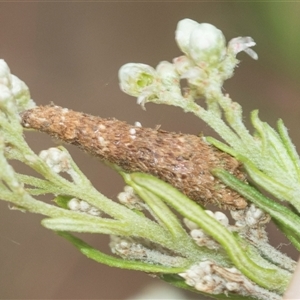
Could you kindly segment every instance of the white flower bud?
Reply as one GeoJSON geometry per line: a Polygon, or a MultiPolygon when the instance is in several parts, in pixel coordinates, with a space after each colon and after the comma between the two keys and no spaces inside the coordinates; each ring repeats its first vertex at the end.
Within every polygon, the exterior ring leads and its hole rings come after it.
{"type": "Polygon", "coordinates": [[[39,157],[56,173],[64,172],[68,172],[70,169],[70,164],[68,155],[64,152],[58,149],[58,148],[53,147],[46,150],[44,150],[40,152],[39,157]]]}
{"type": "Polygon", "coordinates": [[[11,84],[10,79],[10,70],[6,62],[2,59],[0,59],[0,84],[2,84],[8,87],[10,87],[11,84]]]}
{"type": "Polygon", "coordinates": [[[187,71],[188,72],[183,73],[181,77],[183,79],[187,79],[189,83],[195,85],[199,87],[203,85],[207,80],[208,79],[207,74],[204,70],[196,66],[191,68],[187,71]]]}
{"type": "Polygon", "coordinates": [[[148,65],[139,63],[127,63],[121,67],[118,74],[120,83],[120,88],[126,93],[132,96],[139,96],[148,86],[152,85],[156,77],[156,73],[155,69],[148,65]]]}
{"type": "Polygon", "coordinates": [[[27,85],[24,82],[14,75],[11,75],[11,85],[12,85],[11,89],[12,93],[15,98],[17,102],[18,110],[19,112],[23,111],[27,109],[30,109],[36,106],[35,102],[31,99],[29,89],[27,85]]]}
{"type": "Polygon", "coordinates": [[[218,64],[224,57],[226,53],[226,41],[222,31],[218,29],[214,26],[206,23],[202,23],[195,27],[190,36],[190,41],[189,46],[190,56],[198,66],[204,67],[218,64]]]}
{"type": "MultiPolygon", "coordinates": [[[[17,77],[10,73],[10,69],[4,60],[0,58],[0,86],[2,86],[0,93],[4,93],[5,87],[10,95],[10,100],[6,104],[6,110],[16,111],[20,112],[26,109],[29,109],[35,106],[34,101],[30,97],[29,89],[26,84],[17,77]]],[[[7,93],[2,94],[0,96],[0,97],[8,99],[7,93]]]]}
{"type": "Polygon", "coordinates": [[[202,238],[207,238],[207,237],[204,232],[200,229],[194,229],[192,230],[191,230],[190,234],[193,239],[195,240],[204,239],[202,238]]]}
{"type": "Polygon", "coordinates": [[[195,29],[193,28],[198,27],[199,23],[193,20],[189,19],[186,18],[178,22],[177,27],[175,33],[175,38],[179,48],[186,54],[189,54],[190,44],[189,45],[190,39],[191,32],[195,29]]]}
{"type": "Polygon", "coordinates": [[[126,204],[128,202],[129,198],[129,197],[128,193],[124,192],[120,192],[117,196],[118,200],[123,204],[126,204]]]}
{"type": "Polygon", "coordinates": [[[215,219],[220,222],[220,223],[226,227],[229,225],[229,221],[227,217],[224,213],[218,211],[217,210],[214,214],[215,219]]]}
{"type": "Polygon", "coordinates": [[[159,63],[156,68],[157,74],[161,79],[166,80],[178,79],[179,77],[174,65],[171,63],[167,61],[163,61],[159,63]]]}
{"type": "Polygon", "coordinates": [[[85,201],[81,200],[80,203],[80,211],[81,211],[85,212],[89,210],[91,206],[90,205],[90,204],[85,201]]]}
{"type": "Polygon", "coordinates": [[[80,200],[76,198],[71,198],[73,199],[70,199],[67,205],[70,210],[76,211],[80,209],[80,200]]]}
{"type": "Polygon", "coordinates": [[[176,40],[180,49],[189,57],[191,57],[197,66],[205,67],[218,64],[221,60],[222,61],[226,53],[226,41],[224,36],[222,32],[214,26],[205,22],[200,24],[192,20],[188,19],[184,19],[179,21],[177,26],[176,33],[176,40]]]}
{"type": "Polygon", "coordinates": [[[183,56],[178,57],[173,59],[173,61],[176,71],[181,75],[185,73],[191,68],[195,65],[194,64],[188,57],[183,55],[183,56]]]}

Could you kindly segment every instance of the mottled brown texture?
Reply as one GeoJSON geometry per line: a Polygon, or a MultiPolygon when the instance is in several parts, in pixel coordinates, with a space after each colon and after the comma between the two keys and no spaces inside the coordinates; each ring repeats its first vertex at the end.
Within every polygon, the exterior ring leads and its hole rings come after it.
{"type": "Polygon", "coordinates": [[[239,170],[239,163],[232,157],[207,144],[198,136],[134,126],[128,124],[115,119],[105,119],[59,107],[60,106],[40,106],[22,113],[22,125],[27,128],[32,128],[46,133],[51,136],[77,146],[102,160],[116,164],[128,172],[140,171],[151,174],[171,184],[192,199],[203,204],[213,203],[226,208],[241,209],[248,204],[240,195],[228,188],[210,173],[211,168],[221,167],[237,176],[241,179],[245,178],[243,173],[239,170]]]}

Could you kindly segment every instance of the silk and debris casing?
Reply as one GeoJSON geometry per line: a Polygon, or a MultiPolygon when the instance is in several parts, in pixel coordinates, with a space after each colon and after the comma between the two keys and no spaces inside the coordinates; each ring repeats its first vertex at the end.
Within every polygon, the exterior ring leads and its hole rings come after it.
{"type": "Polygon", "coordinates": [[[163,131],[164,130],[133,126],[113,118],[106,119],[74,111],[54,105],[39,106],[21,113],[23,127],[45,132],[51,136],[77,146],[92,155],[121,167],[127,172],[143,172],[151,174],[169,183],[193,200],[202,204],[213,203],[225,208],[236,209],[244,209],[247,205],[247,201],[234,191],[227,187],[210,173],[211,168],[222,167],[244,181],[246,175],[240,170],[240,166],[236,159],[208,144],[200,137],[193,135],[163,131]]]}

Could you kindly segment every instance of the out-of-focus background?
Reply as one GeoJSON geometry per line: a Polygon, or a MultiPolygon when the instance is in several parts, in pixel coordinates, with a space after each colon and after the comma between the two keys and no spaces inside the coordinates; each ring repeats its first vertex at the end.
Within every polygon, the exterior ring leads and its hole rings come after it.
{"type": "MultiPolygon", "coordinates": [[[[228,40],[238,36],[252,36],[258,44],[254,49],[259,54],[259,60],[255,61],[242,52],[237,57],[242,61],[234,77],[226,83],[224,91],[229,93],[234,100],[242,104],[246,123],[249,119],[249,112],[254,109],[260,109],[260,118],[274,125],[279,117],[283,119],[296,146],[300,146],[299,124],[300,106],[300,55],[300,3],[268,2],[148,2],[88,2],[36,2],[0,3],[0,58],[5,59],[14,74],[27,83],[37,104],[48,104],[52,102],[61,106],[103,117],[113,117],[132,123],[139,121],[145,126],[154,127],[160,123],[162,129],[197,134],[213,135],[212,131],[202,122],[190,114],[184,114],[180,109],[152,104],[147,104],[147,112],[135,104],[135,99],[124,94],[119,89],[117,75],[119,67],[128,62],[141,62],[155,66],[162,60],[170,61],[181,54],[174,40],[174,32],[178,21],[184,18],[190,18],[200,22],[212,23],[222,30],[228,40]]],[[[10,210],[7,203],[0,201],[0,299],[124,299],[132,297],[148,285],[158,284],[158,280],[139,272],[114,269],[96,263],[83,256],[66,241],[40,226],[41,216],[10,210]]],[[[112,199],[124,187],[119,176],[93,158],[73,147],[68,147],[76,161],[98,189],[112,199]]],[[[38,133],[27,133],[28,141],[37,152],[53,145],[53,141],[45,135],[38,133]]],[[[98,235],[87,235],[86,240],[99,248],[107,250],[108,238],[98,235]]],[[[136,299],[176,299],[176,295],[168,296],[161,291],[158,296],[136,296],[136,299]]],[[[286,242],[275,228],[269,237],[275,245],[286,242]]],[[[205,299],[191,294],[177,295],[185,299],[205,299]]],[[[280,246],[296,259],[298,255],[286,245],[280,246]]],[[[171,292],[176,293],[175,287],[171,292]]]]}

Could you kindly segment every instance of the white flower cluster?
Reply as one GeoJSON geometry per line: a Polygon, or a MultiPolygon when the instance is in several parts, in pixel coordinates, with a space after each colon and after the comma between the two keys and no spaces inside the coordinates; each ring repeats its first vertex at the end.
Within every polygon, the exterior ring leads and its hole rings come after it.
{"type": "Polygon", "coordinates": [[[247,209],[238,211],[240,210],[233,211],[232,209],[231,214],[232,218],[236,221],[235,224],[236,227],[243,227],[256,228],[260,226],[265,224],[270,221],[270,216],[257,207],[253,204],[251,204],[247,209]]]}
{"type": "Polygon", "coordinates": [[[119,73],[120,88],[126,93],[137,98],[137,103],[141,105],[144,109],[144,104],[150,101],[154,101],[172,105],[171,98],[172,97],[178,100],[182,98],[179,82],[180,82],[180,77],[176,70],[174,65],[166,61],[162,61],[155,69],[148,65],[139,63],[127,63],[120,68],[119,73]]]}
{"type": "Polygon", "coordinates": [[[26,84],[17,77],[11,73],[9,67],[3,59],[0,59],[0,105],[5,107],[5,109],[9,111],[14,112],[17,107],[17,112],[20,112],[24,110],[29,109],[35,106],[34,102],[30,96],[29,90],[26,84]]]}
{"type": "Polygon", "coordinates": [[[65,172],[69,172],[71,168],[68,154],[55,147],[53,147],[46,150],[42,150],[39,154],[39,157],[56,173],[65,172]]]}
{"type": "Polygon", "coordinates": [[[264,212],[253,204],[252,203],[249,207],[244,210],[238,210],[230,212],[232,217],[235,221],[235,225],[230,228],[234,231],[238,231],[240,235],[241,235],[251,240],[256,243],[267,242],[268,238],[265,226],[271,219],[269,215],[264,212]]]}
{"type": "Polygon", "coordinates": [[[251,294],[250,293],[254,288],[253,284],[238,270],[235,268],[225,268],[218,266],[214,263],[210,261],[204,261],[194,265],[184,273],[180,273],[179,275],[184,278],[186,283],[191,286],[200,291],[212,294],[219,294],[223,293],[234,292],[243,295],[251,294]]]}
{"type": "Polygon", "coordinates": [[[130,238],[121,237],[113,235],[111,235],[111,241],[109,245],[111,249],[112,253],[116,254],[126,259],[135,260],[139,260],[151,263],[164,265],[165,266],[178,266],[182,262],[182,258],[174,256],[172,256],[162,253],[154,248],[152,244],[149,248],[142,244],[137,242],[130,238]]]}
{"type": "Polygon", "coordinates": [[[255,43],[251,37],[238,37],[231,40],[226,48],[226,41],[222,32],[213,25],[205,23],[200,24],[190,19],[184,19],[178,22],[175,36],[178,46],[185,55],[175,58],[172,63],[166,61],[160,62],[155,69],[148,65],[137,63],[129,63],[122,66],[119,71],[120,88],[127,94],[137,97],[137,102],[143,106],[145,103],[150,101],[158,103],[173,104],[183,100],[180,85],[180,79],[186,79],[189,87],[190,92],[186,93],[186,98],[192,93],[196,96],[209,95],[215,91],[220,91],[224,81],[232,76],[235,68],[239,62],[236,58],[237,53],[243,51],[249,54],[253,59],[257,59],[257,55],[250,47],[255,46],[255,43]]]}
{"type": "Polygon", "coordinates": [[[127,186],[127,184],[124,188],[124,191],[119,193],[117,197],[120,202],[121,203],[131,209],[142,210],[145,208],[146,204],[143,202],[142,201],[134,191],[134,190],[131,186],[127,186]]]}
{"type": "Polygon", "coordinates": [[[90,215],[96,216],[100,216],[101,215],[101,211],[95,207],[86,202],[87,201],[80,200],[76,198],[71,198],[73,199],[70,199],[67,205],[70,210],[75,211],[86,213],[90,215]]]}
{"type": "MultiPolygon", "coordinates": [[[[204,246],[210,249],[216,249],[220,248],[220,246],[216,241],[206,234],[205,234],[203,230],[198,227],[195,223],[185,218],[184,217],[184,222],[190,231],[190,234],[194,241],[200,246],[204,246]]],[[[209,210],[206,210],[206,213],[210,215],[210,216],[214,218],[227,228],[229,225],[229,221],[227,217],[224,213],[218,211],[216,212],[215,213],[209,210]]]]}

